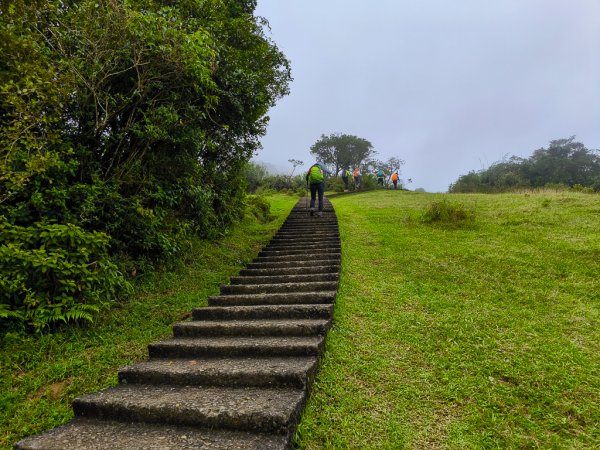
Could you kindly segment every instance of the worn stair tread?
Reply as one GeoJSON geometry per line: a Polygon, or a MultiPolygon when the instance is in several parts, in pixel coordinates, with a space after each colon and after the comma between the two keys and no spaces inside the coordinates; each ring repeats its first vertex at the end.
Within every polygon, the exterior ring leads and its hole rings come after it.
{"type": "Polygon", "coordinates": [[[296,336],[325,334],[330,325],[331,321],[322,319],[261,319],[259,320],[244,320],[190,321],[177,323],[173,326],[174,336],[179,337],[207,336],[224,335],[259,336],[296,336]]]}
{"type": "Polygon", "coordinates": [[[264,294],[287,293],[310,292],[335,291],[338,285],[338,281],[314,281],[304,282],[300,281],[298,282],[288,282],[261,284],[233,284],[221,286],[221,295],[252,294],[264,294]]]}
{"type": "Polygon", "coordinates": [[[243,388],[123,384],[77,398],[73,402],[73,408],[77,417],[92,417],[100,419],[118,419],[139,422],[199,426],[285,434],[296,421],[305,399],[306,393],[303,389],[287,388],[259,388],[251,387],[243,388]]]}
{"type": "Polygon", "coordinates": [[[252,262],[275,262],[298,261],[307,261],[311,262],[322,261],[335,260],[339,261],[341,258],[341,254],[339,251],[332,253],[307,253],[287,255],[261,256],[257,256],[252,262]]]}
{"type": "Polygon", "coordinates": [[[235,285],[262,284],[296,283],[301,282],[332,281],[338,282],[339,278],[339,274],[335,272],[326,272],[322,273],[307,274],[305,273],[295,274],[287,274],[264,276],[257,275],[249,276],[235,276],[230,278],[230,284],[235,285]]]}
{"type": "Polygon", "coordinates": [[[289,386],[300,388],[305,388],[317,369],[318,360],[315,355],[305,357],[224,357],[181,359],[153,359],[122,368],[119,372],[120,383],[153,384],[195,385],[214,386],[258,386],[262,387],[289,386]]]}
{"type": "Polygon", "coordinates": [[[277,319],[285,318],[289,319],[306,318],[318,318],[331,319],[333,312],[333,304],[291,304],[289,305],[263,305],[241,306],[211,306],[196,308],[192,309],[192,316],[194,320],[221,320],[262,319],[266,318],[277,319]]]}
{"type": "Polygon", "coordinates": [[[338,271],[340,267],[340,260],[308,260],[306,261],[286,261],[270,262],[260,261],[247,264],[246,269],[241,271],[240,273],[245,272],[245,270],[259,269],[263,268],[278,269],[297,269],[301,268],[308,273],[314,273],[317,269],[317,267],[324,268],[328,270],[334,270],[338,271]]]}
{"type": "Polygon", "coordinates": [[[310,275],[329,274],[333,274],[339,278],[339,272],[340,268],[339,264],[329,264],[331,265],[315,266],[285,267],[277,267],[249,268],[243,269],[239,272],[239,276],[243,277],[266,276],[295,275],[310,275]]]}
{"type": "Polygon", "coordinates": [[[314,336],[259,336],[253,337],[231,336],[207,337],[174,338],[149,344],[148,348],[150,357],[162,358],[167,357],[176,358],[180,357],[189,358],[200,356],[248,356],[252,355],[261,356],[316,356],[322,353],[324,336],[320,335],[314,336]]]}
{"type": "Polygon", "coordinates": [[[336,291],[330,290],[329,291],[313,292],[299,292],[277,293],[269,294],[265,293],[259,294],[239,294],[212,296],[207,299],[210,306],[232,306],[255,305],[280,304],[304,304],[327,303],[332,303],[335,299],[336,291]]]}
{"type": "Polygon", "coordinates": [[[130,423],[78,418],[65,425],[54,429],[43,434],[27,438],[17,443],[14,450],[103,450],[126,449],[171,450],[281,450],[289,447],[289,437],[284,435],[182,426],[139,423],[130,423]]]}

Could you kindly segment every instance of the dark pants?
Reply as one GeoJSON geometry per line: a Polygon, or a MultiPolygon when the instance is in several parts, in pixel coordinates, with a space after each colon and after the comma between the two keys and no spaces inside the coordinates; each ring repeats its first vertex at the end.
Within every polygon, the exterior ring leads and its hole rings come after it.
{"type": "Polygon", "coordinates": [[[378,184],[381,186],[383,186],[384,181],[383,177],[379,177],[378,180],[378,184]]]}
{"type": "Polygon", "coordinates": [[[344,187],[347,191],[348,189],[348,184],[349,180],[347,176],[342,177],[342,180],[344,184],[344,187]]]}
{"type": "Polygon", "coordinates": [[[396,180],[393,181],[394,189],[397,189],[397,185],[398,181],[396,180]]]}
{"type": "Polygon", "coordinates": [[[311,197],[310,204],[310,208],[314,208],[315,203],[317,191],[318,193],[318,210],[321,211],[323,210],[324,183],[323,181],[319,183],[311,183],[310,186],[311,197]]]}

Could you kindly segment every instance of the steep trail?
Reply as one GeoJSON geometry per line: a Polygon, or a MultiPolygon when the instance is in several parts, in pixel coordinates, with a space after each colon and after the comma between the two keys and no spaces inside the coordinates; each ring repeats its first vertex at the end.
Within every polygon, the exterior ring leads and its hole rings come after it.
{"type": "Polygon", "coordinates": [[[75,418],[67,424],[42,434],[24,439],[15,445],[16,449],[157,449],[289,449],[323,351],[325,336],[331,324],[340,271],[341,251],[336,214],[327,198],[322,218],[308,216],[305,197],[297,203],[276,235],[251,263],[221,289],[220,295],[208,298],[208,306],[192,310],[192,320],[174,324],[173,338],[149,344],[149,360],[121,369],[117,386],[77,398],[73,403],[75,418]]]}

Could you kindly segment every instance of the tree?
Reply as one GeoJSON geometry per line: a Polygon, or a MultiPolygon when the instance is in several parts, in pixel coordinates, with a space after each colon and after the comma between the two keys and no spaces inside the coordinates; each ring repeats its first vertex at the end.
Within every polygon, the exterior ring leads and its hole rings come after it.
{"type": "Polygon", "coordinates": [[[373,155],[376,154],[371,143],[368,140],[351,135],[335,133],[328,136],[324,135],[310,147],[310,152],[320,161],[329,166],[335,167],[335,173],[338,173],[341,168],[349,168],[359,166],[373,155]]]}
{"type": "Polygon", "coordinates": [[[301,166],[305,163],[303,161],[294,159],[289,159],[288,162],[289,162],[293,165],[293,169],[290,175],[290,177],[292,177],[297,166],[301,166]]]}
{"type": "MultiPolygon", "coordinates": [[[[35,236],[36,232],[81,234],[82,242],[94,241],[96,232],[103,232],[101,251],[128,264],[151,264],[176,254],[182,240],[190,233],[212,238],[241,216],[246,184],[240,181],[246,163],[258,148],[268,121],[267,110],[288,93],[291,76],[289,62],[265,33],[268,23],[254,14],[256,0],[206,0],[200,1],[118,0],[16,0],[0,5],[0,207],[0,227],[17,250],[25,244],[16,241],[17,236],[35,236]]],[[[43,307],[52,310],[53,293],[36,291],[32,285],[23,285],[19,291],[42,301],[43,307]]],[[[9,296],[18,308],[25,303],[20,293],[9,296]]],[[[26,249],[36,255],[49,247],[26,249]]]]}
{"type": "Polygon", "coordinates": [[[401,159],[397,157],[390,157],[387,161],[377,160],[376,159],[369,161],[368,165],[367,170],[374,172],[376,172],[381,168],[387,176],[388,180],[394,172],[401,173],[401,167],[405,162],[401,159]]]}
{"type": "Polygon", "coordinates": [[[450,192],[499,192],[511,190],[516,188],[541,187],[551,184],[558,184],[571,187],[577,185],[590,187],[597,190],[597,182],[600,178],[600,157],[597,150],[589,150],[580,142],[575,141],[575,135],[568,138],[551,141],[548,148],[541,148],[534,151],[531,157],[526,159],[515,156],[508,158],[504,157],[502,161],[496,162],[486,169],[460,176],[458,180],[450,186],[450,192]]]}

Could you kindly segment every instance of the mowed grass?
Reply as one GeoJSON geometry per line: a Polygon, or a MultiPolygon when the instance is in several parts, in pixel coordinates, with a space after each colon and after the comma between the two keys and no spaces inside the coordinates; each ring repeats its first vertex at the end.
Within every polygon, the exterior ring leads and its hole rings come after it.
{"type": "Polygon", "coordinates": [[[172,323],[188,318],[193,307],[207,305],[207,296],[218,294],[220,285],[228,283],[229,278],[251,261],[277,230],[297,200],[297,197],[278,195],[269,198],[274,220],[268,223],[260,223],[250,217],[217,242],[197,241],[188,252],[188,261],[174,270],[143,276],[136,288],[136,294],[126,302],[102,314],[93,324],[82,327],[64,327],[58,332],[42,336],[4,335],[0,342],[0,449],[11,449],[14,443],[26,436],[39,433],[67,422],[73,415],[70,403],[75,397],[117,384],[117,368],[147,359],[147,345],[151,342],[170,337],[172,323]]]}
{"type": "Polygon", "coordinates": [[[297,446],[304,449],[398,449],[560,448],[577,449],[600,448],[600,195],[549,192],[493,195],[426,194],[392,191],[378,191],[332,198],[340,224],[343,258],[334,326],[328,335],[325,355],[296,437],[297,446]],[[432,203],[441,201],[463,206],[475,216],[471,223],[423,223],[420,218],[432,203]]]}

